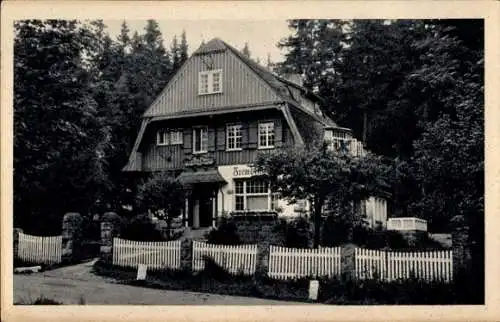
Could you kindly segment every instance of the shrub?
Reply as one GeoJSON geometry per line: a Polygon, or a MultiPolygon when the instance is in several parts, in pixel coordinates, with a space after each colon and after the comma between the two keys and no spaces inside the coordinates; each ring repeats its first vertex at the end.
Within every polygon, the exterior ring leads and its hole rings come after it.
{"type": "Polygon", "coordinates": [[[230,217],[221,217],[219,222],[216,228],[209,231],[206,235],[207,242],[214,244],[235,245],[241,244],[241,240],[238,234],[238,229],[236,224],[234,220],[230,217]]]}
{"type": "Polygon", "coordinates": [[[298,248],[308,248],[311,246],[313,235],[311,222],[305,217],[297,217],[289,220],[283,219],[280,224],[283,230],[285,247],[298,248]]]}
{"type": "Polygon", "coordinates": [[[131,219],[128,223],[124,225],[120,236],[125,239],[137,241],[163,241],[165,240],[162,233],[158,230],[156,228],[154,224],[151,220],[147,214],[141,214],[131,219]]]}
{"type": "Polygon", "coordinates": [[[164,211],[167,218],[178,215],[184,206],[184,191],[182,185],[174,178],[166,172],[156,173],[145,182],[139,186],[136,198],[136,202],[139,209],[145,210],[149,209],[155,213],[159,211],[164,211]]]}

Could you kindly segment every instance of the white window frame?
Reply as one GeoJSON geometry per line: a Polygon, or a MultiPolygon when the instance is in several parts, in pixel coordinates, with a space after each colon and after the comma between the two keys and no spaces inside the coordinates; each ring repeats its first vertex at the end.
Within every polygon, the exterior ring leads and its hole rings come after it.
{"type": "Polygon", "coordinates": [[[243,129],[241,124],[230,124],[226,126],[226,151],[241,151],[242,149],[242,134],[243,129]],[[238,137],[239,139],[239,146],[237,146],[236,142],[238,142],[238,137]],[[235,143],[233,147],[231,147],[231,143],[235,143]],[[236,134],[239,132],[239,135],[236,134]]]}
{"type": "Polygon", "coordinates": [[[166,128],[162,128],[157,131],[157,146],[179,145],[183,144],[183,132],[180,130],[175,130],[166,128]]]}
{"type": "Polygon", "coordinates": [[[275,147],[275,126],[274,122],[270,121],[266,121],[268,122],[260,122],[258,125],[258,149],[271,149],[275,147]],[[261,142],[261,132],[263,128],[267,128],[265,130],[265,142],[261,142]],[[272,135],[273,141],[271,145],[270,143],[270,138],[272,135]],[[271,130],[269,130],[269,127],[271,127],[271,130]]]}
{"type": "Polygon", "coordinates": [[[255,178],[247,178],[245,179],[238,179],[234,180],[234,208],[233,208],[235,212],[248,212],[271,211],[275,211],[278,207],[278,194],[271,191],[269,184],[267,184],[267,192],[261,193],[249,193],[247,188],[249,181],[257,179],[255,178]],[[267,196],[267,209],[248,209],[248,197],[262,197],[267,196]],[[237,197],[243,197],[243,209],[237,209],[237,197]],[[238,193],[236,189],[237,182],[241,182],[243,185],[242,189],[243,189],[242,193],[238,193]]]}
{"type": "Polygon", "coordinates": [[[203,71],[199,72],[198,91],[199,96],[200,95],[205,95],[221,93],[223,92],[223,71],[222,69],[219,69],[215,70],[203,71]],[[215,73],[219,75],[219,86],[218,90],[214,90],[214,77],[215,73]],[[202,87],[202,80],[205,75],[207,79],[207,81],[206,92],[204,87],[202,87]]]}
{"type": "Polygon", "coordinates": [[[169,145],[170,141],[170,133],[168,129],[159,129],[157,132],[157,146],[165,146],[169,145]]]}
{"type": "Polygon", "coordinates": [[[170,141],[170,145],[182,145],[183,143],[183,131],[179,130],[171,130],[170,133],[169,137],[170,141]]]}
{"type": "Polygon", "coordinates": [[[208,128],[205,126],[196,126],[198,127],[193,127],[192,134],[192,148],[193,154],[198,154],[207,153],[208,151],[208,128]],[[200,133],[201,137],[197,139],[201,139],[200,144],[200,150],[196,150],[196,144],[197,140],[196,133],[197,129],[202,131],[200,133]],[[203,131],[206,137],[206,140],[203,140],[203,131]],[[204,141],[205,142],[205,146],[203,146],[204,141]]]}

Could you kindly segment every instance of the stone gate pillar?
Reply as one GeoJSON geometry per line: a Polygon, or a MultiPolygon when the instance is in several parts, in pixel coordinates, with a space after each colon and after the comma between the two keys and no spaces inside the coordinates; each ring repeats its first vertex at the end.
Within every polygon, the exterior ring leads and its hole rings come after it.
{"type": "Polygon", "coordinates": [[[348,243],[341,246],[341,278],[347,280],[351,280],[355,279],[355,254],[356,244],[348,243]]]}
{"type": "Polygon", "coordinates": [[[82,236],[81,235],[81,231],[83,219],[79,213],[66,213],[63,218],[62,227],[62,262],[71,262],[77,259],[82,236]]]}
{"type": "Polygon", "coordinates": [[[469,230],[465,227],[454,227],[452,231],[452,246],[453,268],[453,275],[454,279],[463,278],[470,273],[471,255],[470,249],[468,245],[469,230]]]}
{"type": "Polygon", "coordinates": [[[107,212],[102,216],[101,225],[101,237],[100,256],[103,261],[108,262],[112,262],[113,246],[113,238],[120,236],[121,225],[122,221],[120,217],[116,213],[112,212],[107,212]]]}

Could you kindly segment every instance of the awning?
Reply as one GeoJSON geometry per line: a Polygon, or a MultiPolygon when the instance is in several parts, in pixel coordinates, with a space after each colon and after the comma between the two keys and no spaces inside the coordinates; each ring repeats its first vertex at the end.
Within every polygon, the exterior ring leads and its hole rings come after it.
{"type": "Polygon", "coordinates": [[[186,185],[201,183],[227,183],[216,168],[211,170],[185,171],[180,174],[177,179],[181,184],[186,185]]]}

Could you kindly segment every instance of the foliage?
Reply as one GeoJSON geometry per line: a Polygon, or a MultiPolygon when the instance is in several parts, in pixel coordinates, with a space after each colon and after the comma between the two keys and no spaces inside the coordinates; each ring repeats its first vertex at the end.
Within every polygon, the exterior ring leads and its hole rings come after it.
{"type": "Polygon", "coordinates": [[[14,63],[14,131],[14,205],[16,213],[15,225],[25,227],[28,232],[51,232],[51,227],[60,227],[62,216],[66,210],[79,211],[91,202],[107,183],[103,170],[105,161],[98,157],[101,150],[99,144],[105,134],[97,117],[97,106],[90,89],[91,76],[83,57],[91,47],[92,34],[88,28],[72,20],[30,20],[15,22],[14,63]],[[41,215],[46,220],[34,220],[41,215]]]}
{"type": "MultiPolygon", "coordinates": [[[[27,233],[54,234],[59,233],[63,214],[69,210],[85,214],[98,203],[109,206],[106,210],[119,210],[123,204],[129,204],[136,178],[125,177],[121,171],[126,162],[140,124],[140,117],[150,103],[163,88],[173,72],[170,54],[163,46],[161,33],[155,20],[149,20],[143,33],[131,36],[127,23],[123,23],[119,36],[115,41],[108,35],[103,21],[99,20],[82,22],[74,20],[20,20],[15,23],[14,66],[14,191],[15,225],[26,229],[27,233]]],[[[187,38],[183,31],[179,50],[180,64],[187,59],[187,38]]]]}
{"type": "Polygon", "coordinates": [[[238,229],[236,224],[234,220],[230,217],[221,217],[218,223],[216,228],[212,229],[207,233],[206,238],[208,243],[216,244],[231,245],[236,245],[241,244],[240,236],[238,234],[238,229]]]}
{"type": "Polygon", "coordinates": [[[184,191],[182,185],[169,174],[165,172],[159,172],[154,174],[146,181],[138,187],[137,202],[139,208],[144,210],[148,209],[155,213],[163,210],[163,217],[166,219],[170,219],[178,216],[184,205],[184,191]]]}
{"type": "Polygon", "coordinates": [[[128,240],[141,241],[164,241],[164,238],[161,232],[157,229],[156,229],[155,225],[151,220],[148,215],[142,214],[133,218],[125,224],[120,233],[120,237],[128,240]]]}
{"type": "MultiPolygon", "coordinates": [[[[449,149],[454,148],[463,157],[464,162],[454,166],[466,169],[482,163],[476,159],[483,157],[483,152],[470,150],[467,144],[456,139],[467,136],[450,134],[451,144],[442,137],[448,128],[443,124],[442,115],[448,115],[453,119],[459,106],[474,105],[482,111],[482,103],[477,94],[463,95],[472,88],[481,96],[482,78],[484,43],[484,28],[482,20],[445,20],[290,20],[289,25],[292,35],[282,40],[279,46],[286,51],[285,59],[278,67],[278,72],[283,73],[295,72],[304,73],[307,87],[314,89],[325,99],[323,108],[341,125],[351,128],[356,136],[364,139],[369,151],[396,159],[393,174],[393,194],[396,213],[406,215],[415,210],[410,204],[422,204],[422,182],[407,163],[409,159],[422,156],[417,150],[422,148],[422,144],[434,144],[428,139],[423,139],[423,135],[433,136],[449,149]],[[479,35],[473,38],[470,34],[479,35]],[[473,96],[477,104],[472,102],[473,96]]],[[[474,200],[470,205],[482,202],[474,193],[481,194],[482,189],[463,191],[453,193],[457,197],[471,193],[474,200]]],[[[478,148],[482,146],[483,128],[477,127],[471,138],[478,148]]],[[[449,218],[430,224],[431,229],[444,230],[449,218]]],[[[453,175],[454,180],[466,185],[469,179],[465,180],[455,171],[453,175]]],[[[420,163],[426,162],[429,169],[437,160],[422,159],[420,163]]],[[[433,207],[439,208],[441,203],[435,202],[433,207]]]]}
{"type": "MultiPolygon", "coordinates": [[[[333,205],[344,205],[363,200],[372,195],[383,192],[384,186],[384,178],[386,167],[381,158],[368,154],[362,157],[354,157],[346,154],[330,151],[325,144],[305,147],[279,151],[271,153],[260,154],[254,164],[257,170],[263,172],[266,179],[270,181],[271,189],[290,202],[295,202],[300,199],[310,200],[314,208],[314,219],[315,227],[314,246],[318,247],[322,210],[327,201],[333,205]]],[[[362,218],[354,210],[349,212],[342,212],[338,215],[347,218],[354,225],[362,218]]]]}
{"type": "Polygon", "coordinates": [[[289,220],[285,219],[282,220],[280,229],[283,231],[284,237],[284,246],[294,248],[309,248],[311,244],[313,237],[313,228],[311,223],[309,219],[305,217],[297,217],[289,220]]]}

